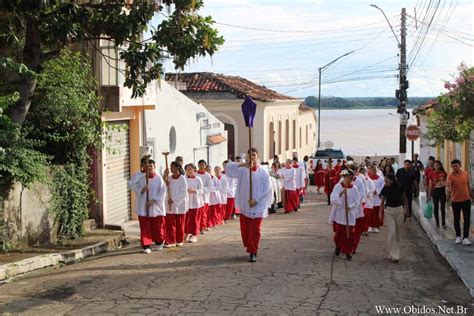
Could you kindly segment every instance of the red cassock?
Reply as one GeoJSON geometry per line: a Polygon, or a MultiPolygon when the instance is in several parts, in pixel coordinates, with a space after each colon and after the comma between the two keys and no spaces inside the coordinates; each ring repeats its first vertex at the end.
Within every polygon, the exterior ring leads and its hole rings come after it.
{"type": "Polygon", "coordinates": [[[338,176],[338,174],[336,170],[334,169],[329,169],[331,170],[326,169],[324,177],[325,181],[324,180],[325,192],[327,194],[331,194],[332,191],[334,187],[338,182],[337,174],[338,176]]]}
{"type": "Polygon", "coordinates": [[[324,186],[325,181],[324,180],[325,172],[321,165],[319,166],[314,169],[314,178],[315,184],[317,187],[321,187],[324,186]]]}
{"type": "Polygon", "coordinates": [[[336,247],[338,247],[343,254],[351,254],[353,251],[354,245],[354,241],[355,227],[353,226],[349,226],[349,237],[347,234],[346,225],[339,224],[335,222],[333,224],[334,240],[336,247]]]}

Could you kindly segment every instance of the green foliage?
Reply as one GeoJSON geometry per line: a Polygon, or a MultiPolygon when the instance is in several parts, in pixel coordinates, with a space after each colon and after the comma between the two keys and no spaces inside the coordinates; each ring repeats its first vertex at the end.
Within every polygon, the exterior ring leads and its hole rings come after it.
{"type": "Polygon", "coordinates": [[[40,141],[27,138],[29,127],[24,127],[11,122],[10,118],[5,114],[12,105],[17,101],[19,97],[18,93],[6,96],[0,96],[0,187],[5,190],[12,181],[19,181],[26,187],[35,181],[43,178],[45,174],[48,161],[48,156],[37,150],[44,144],[40,141]]]}
{"type": "MultiPolygon", "coordinates": [[[[125,63],[125,86],[133,89],[132,97],[143,95],[147,85],[153,80],[158,78],[163,71],[163,65],[159,62],[164,58],[170,58],[178,69],[182,69],[190,58],[214,54],[224,41],[216,29],[212,28],[214,22],[211,17],[200,16],[197,11],[204,5],[202,0],[173,0],[159,1],[141,0],[73,1],[40,0],[35,1],[17,0],[19,1],[0,1],[0,47],[4,48],[0,54],[19,65],[24,63],[27,71],[41,72],[44,61],[58,56],[60,51],[71,44],[84,43],[101,53],[97,40],[107,39],[124,50],[119,55],[125,63]],[[153,18],[158,16],[159,25],[155,28],[148,30],[153,18]],[[148,32],[149,38],[143,39],[144,32],[148,32]]],[[[22,124],[28,111],[30,97],[35,88],[34,79],[24,78],[17,83],[26,89],[17,89],[23,94],[16,108],[18,112],[13,118],[15,122],[22,124]]]]}
{"type": "Polygon", "coordinates": [[[83,164],[88,162],[88,148],[99,144],[101,139],[101,122],[99,108],[99,100],[95,92],[96,83],[90,76],[91,66],[88,60],[79,53],[75,53],[65,50],[57,59],[46,62],[44,66],[44,70],[38,82],[37,93],[25,125],[31,127],[32,132],[30,137],[46,143],[43,149],[44,153],[51,156],[53,164],[63,164],[69,162],[83,164]]]}
{"type": "Polygon", "coordinates": [[[470,133],[474,128],[474,112],[473,108],[474,100],[474,68],[468,68],[463,64],[458,68],[460,72],[454,83],[446,82],[445,87],[449,92],[438,97],[436,107],[430,113],[428,119],[428,138],[434,141],[435,144],[440,145],[444,143],[444,139],[459,143],[470,137],[470,133]]]}
{"type": "Polygon", "coordinates": [[[51,187],[52,195],[50,210],[54,214],[57,224],[59,241],[78,238],[82,235],[82,222],[88,218],[88,204],[93,193],[90,189],[88,172],[90,161],[89,151],[101,144],[101,121],[99,107],[99,100],[95,93],[96,82],[90,77],[91,66],[88,60],[79,53],[75,53],[65,50],[59,57],[44,64],[44,69],[38,82],[37,94],[24,126],[31,129],[30,138],[38,140],[45,144],[41,149],[43,153],[52,156],[51,160],[54,165],[52,169],[53,179],[51,187]]]}
{"type": "Polygon", "coordinates": [[[90,195],[87,166],[79,165],[72,163],[68,163],[63,166],[53,166],[53,179],[51,187],[52,197],[50,201],[50,209],[54,215],[58,230],[58,241],[63,242],[72,239],[76,239],[82,237],[82,224],[84,220],[88,218],[88,205],[90,195]]]}
{"type": "MultiPolygon", "coordinates": [[[[398,106],[399,102],[396,98],[384,97],[369,97],[351,98],[329,97],[321,97],[321,109],[357,109],[390,108],[394,108],[398,106]]],[[[414,97],[409,99],[409,106],[414,107],[424,104],[432,98],[426,97],[414,97]]],[[[318,107],[318,98],[314,96],[308,96],[305,100],[305,104],[311,107],[316,108],[318,107]]]]}

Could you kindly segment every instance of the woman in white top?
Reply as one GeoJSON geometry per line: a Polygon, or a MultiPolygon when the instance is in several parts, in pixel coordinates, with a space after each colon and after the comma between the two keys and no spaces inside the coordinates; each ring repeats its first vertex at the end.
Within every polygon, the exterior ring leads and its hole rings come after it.
{"type": "Polygon", "coordinates": [[[204,206],[203,191],[203,186],[201,178],[196,176],[196,167],[193,163],[186,165],[186,178],[188,189],[189,201],[188,208],[188,212],[186,216],[186,226],[185,224],[186,241],[189,241],[190,243],[194,243],[198,241],[197,237],[200,233],[201,213],[204,206]]]}
{"type": "Polygon", "coordinates": [[[166,240],[165,247],[169,248],[183,245],[185,236],[184,237],[185,225],[185,218],[188,208],[188,197],[187,184],[183,169],[181,165],[175,161],[171,163],[171,177],[168,168],[165,172],[165,181],[168,187],[167,215],[166,218],[166,240]]]}

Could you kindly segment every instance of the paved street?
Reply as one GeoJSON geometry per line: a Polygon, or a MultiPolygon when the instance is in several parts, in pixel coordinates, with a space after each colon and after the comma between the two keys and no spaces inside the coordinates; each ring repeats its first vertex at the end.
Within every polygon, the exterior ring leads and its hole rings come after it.
{"type": "Polygon", "coordinates": [[[385,228],[380,234],[363,237],[358,253],[350,263],[333,255],[332,229],[327,223],[329,208],[324,205],[324,196],[311,194],[311,200],[299,213],[271,215],[264,223],[260,254],[256,264],[250,264],[241,245],[237,221],[233,221],[208,233],[195,245],[143,255],[138,248],[128,249],[62,268],[32,274],[0,286],[0,312],[9,313],[86,315],[91,314],[231,314],[243,315],[256,314],[324,315],[339,314],[351,315],[364,314],[376,314],[375,306],[400,307],[412,304],[429,307],[462,305],[474,309],[473,303],[464,285],[438,254],[432,248],[415,219],[405,224],[401,264],[395,265],[384,260],[385,228]]]}

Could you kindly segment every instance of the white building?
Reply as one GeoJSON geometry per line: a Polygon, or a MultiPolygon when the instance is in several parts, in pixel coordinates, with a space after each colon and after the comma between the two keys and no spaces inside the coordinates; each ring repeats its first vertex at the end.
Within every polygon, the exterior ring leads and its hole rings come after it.
{"type": "Polygon", "coordinates": [[[153,156],[158,164],[159,169],[161,172],[165,162],[162,152],[169,149],[170,154],[168,158],[169,162],[175,160],[176,156],[182,156],[185,164],[190,163],[196,163],[201,159],[206,160],[211,166],[222,165],[222,162],[227,159],[227,134],[224,130],[224,124],[221,122],[203,106],[193,101],[164,81],[161,81],[156,87],[156,96],[157,104],[154,110],[145,111],[146,125],[146,135],[148,146],[152,148],[153,156]]]}

